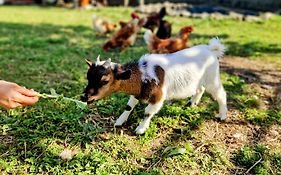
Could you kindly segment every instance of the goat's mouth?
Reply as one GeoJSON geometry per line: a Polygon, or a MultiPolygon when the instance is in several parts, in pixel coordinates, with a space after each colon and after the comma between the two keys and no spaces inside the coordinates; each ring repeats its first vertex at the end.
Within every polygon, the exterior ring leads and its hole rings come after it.
{"type": "Polygon", "coordinates": [[[90,96],[89,98],[88,96],[87,103],[87,104],[91,104],[92,103],[96,100],[95,97],[96,96],[90,96]]]}
{"type": "Polygon", "coordinates": [[[87,95],[83,95],[82,97],[81,95],[81,101],[86,102],[88,103],[86,104],[90,104],[94,102],[95,100],[95,98],[93,96],[89,97],[87,95]]]}
{"type": "Polygon", "coordinates": [[[88,100],[87,103],[88,105],[94,102],[96,100],[88,100]]]}

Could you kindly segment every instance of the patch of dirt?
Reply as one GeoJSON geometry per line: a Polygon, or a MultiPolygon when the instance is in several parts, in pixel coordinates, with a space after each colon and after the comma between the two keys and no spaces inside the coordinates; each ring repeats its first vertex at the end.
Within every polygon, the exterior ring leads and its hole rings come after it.
{"type": "MultiPolygon", "coordinates": [[[[233,153],[242,148],[243,146],[248,145],[263,144],[272,152],[281,151],[281,127],[277,124],[267,125],[269,124],[260,125],[256,125],[242,119],[242,114],[239,110],[229,106],[230,107],[227,120],[223,122],[212,120],[205,121],[198,131],[194,133],[196,140],[193,144],[197,149],[195,150],[202,152],[207,149],[208,145],[204,145],[206,144],[219,145],[224,147],[226,151],[226,155],[230,161],[230,159],[233,153]]],[[[281,106],[281,70],[276,65],[267,62],[250,60],[237,57],[227,57],[221,60],[221,70],[238,76],[244,79],[247,84],[258,92],[264,102],[265,109],[275,109],[280,110],[281,106]]],[[[242,167],[234,167],[234,170],[240,172],[246,172],[242,167]]],[[[228,173],[227,169],[223,174],[228,173]]]]}
{"type": "MultiPolygon", "coordinates": [[[[203,138],[209,141],[222,143],[227,146],[228,151],[231,152],[240,148],[244,145],[250,145],[259,143],[263,144],[269,148],[274,150],[277,149],[281,150],[281,127],[278,125],[254,125],[244,120],[240,117],[242,114],[236,109],[229,109],[228,118],[225,122],[219,122],[212,120],[207,121],[204,123],[204,127],[198,136],[203,138]]],[[[274,64],[263,61],[253,60],[237,57],[226,57],[220,61],[222,71],[239,76],[245,80],[247,84],[248,84],[257,91],[266,103],[265,104],[267,109],[281,109],[281,70],[274,64]]]]}
{"type": "Polygon", "coordinates": [[[277,125],[264,126],[251,124],[244,120],[239,117],[241,115],[238,110],[231,109],[229,112],[229,118],[224,122],[220,122],[213,120],[206,121],[200,131],[196,133],[196,138],[201,138],[204,143],[211,143],[209,142],[225,145],[227,149],[227,152],[232,153],[245,145],[263,144],[268,148],[272,150],[281,150],[281,126],[277,125]]]}
{"type": "Polygon", "coordinates": [[[255,60],[251,60],[243,58],[237,57],[226,57],[220,60],[221,70],[226,72],[232,74],[236,75],[242,78],[249,84],[258,92],[261,94],[262,99],[264,108],[269,109],[281,109],[281,71],[279,67],[275,64],[265,61],[255,60]]]}
{"type": "Polygon", "coordinates": [[[0,135],[0,144],[3,145],[7,145],[5,146],[9,145],[12,145],[15,141],[14,137],[13,136],[5,135],[0,135]]]}
{"type": "MultiPolygon", "coordinates": [[[[249,146],[257,144],[261,144],[270,150],[271,153],[277,152],[281,150],[281,129],[280,125],[264,125],[266,126],[252,124],[240,118],[241,114],[238,110],[230,109],[228,119],[224,122],[217,121],[213,120],[209,120],[204,123],[197,132],[194,133],[194,138],[197,138],[192,142],[197,151],[203,153],[208,152],[209,145],[216,145],[223,148],[225,151],[225,155],[229,161],[233,155],[233,154],[245,146],[249,146]]],[[[243,167],[235,166],[233,168],[224,170],[215,168],[211,171],[219,170],[223,172],[210,173],[213,174],[229,174],[229,171],[234,171],[241,174],[247,170],[243,167]]]]}

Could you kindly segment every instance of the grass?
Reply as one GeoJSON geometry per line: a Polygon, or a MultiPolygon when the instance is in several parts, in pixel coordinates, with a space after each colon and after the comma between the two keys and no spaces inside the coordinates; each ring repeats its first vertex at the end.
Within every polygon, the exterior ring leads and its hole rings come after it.
{"type": "MultiPolygon", "coordinates": [[[[160,112],[153,118],[149,130],[142,136],[135,136],[133,132],[141,118],[145,104],[137,106],[127,123],[121,129],[113,128],[113,123],[117,116],[121,114],[128,99],[126,94],[116,94],[96,103],[88,109],[81,110],[74,103],[61,100],[41,99],[36,105],[20,109],[8,110],[0,109],[0,172],[4,174],[133,174],[137,175],[170,174],[231,174],[235,172],[245,172],[262,157],[261,162],[248,173],[265,174],[280,174],[280,153],[280,139],[274,142],[279,144],[272,144],[253,137],[244,142],[233,145],[222,140],[208,139],[208,125],[220,125],[219,129],[226,125],[215,120],[214,115],[218,108],[217,104],[212,101],[208,95],[203,95],[203,102],[197,107],[191,108],[186,106],[187,100],[176,101],[172,104],[166,104],[160,112]],[[59,154],[66,148],[74,150],[76,154],[72,160],[66,161],[60,159],[59,154]],[[236,149],[230,150],[229,145],[236,149]]],[[[137,59],[148,51],[140,35],[135,46],[130,48],[123,52],[114,52],[104,53],[99,46],[105,42],[106,37],[96,37],[91,28],[91,16],[93,12],[100,16],[116,21],[121,20],[129,20],[129,13],[134,9],[126,8],[113,8],[84,11],[56,8],[1,6],[0,12],[0,79],[14,82],[47,94],[52,87],[59,94],[78,99],[86,84],[86,77],[87,66],[84,61],[85,58],[95,59],[97,55],[101,54],[102,60],[110,56],[113,61],[122,63],[133,59],[137,59]]],[[[281,16],[274,16],[272,20],[259,23],[238,22],[233,20],[225,20],[221,21],[178,18],[167,17],[173,24],[174,34],[184,25],[194,25],[195,30],[190,41],[193,45],[207,42],[212,36],[219,36],[228,47],[227,56],[240,56],[255,60],[266,60],[274,63],[280,67],[278,59],[281,55],[281,36],[278,31],[281,27],[281,16]]],[[[230,109],[239,113],[238,119],[262,131],[268,131],[272,128],[280,127],[280,109],[260,109],[259,105],[262,95],[252,90],[251,85],[246,83],[242,78],[223,72],[222,79],[228,95],[230,109]]],[[[228,128],[236,127],[244,129],[242,124],[232,125],[228,128]]],[[[225,130],[224,135],[230,134],[225,130]]]]}

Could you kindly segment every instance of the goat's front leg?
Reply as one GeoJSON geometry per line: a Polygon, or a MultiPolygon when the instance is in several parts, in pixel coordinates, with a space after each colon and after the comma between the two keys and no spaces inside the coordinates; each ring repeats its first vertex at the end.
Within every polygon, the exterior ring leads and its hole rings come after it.
{"type": "Polygon", "coordinates": [[[154,115],[155,114],[160,110],[163,104],[164,100],[162,100],[154,104],[149,104],[145,109],[145,114],[144,118],[136,129],[135,131],[137,135],[138,133],[139,135],[144,133],[149,127],[151,119],[154,115]]]}
{"type": "Polygon", "coordinates": [[[135,105],[140,101],[133,96],[130,96],[130,98],[125,109],[125,110],[116,121],[115,124],[115,126],[120,126],[126,121],[127,121],[128,118],[130,114],[131,113],[135,106],[135,105]]]}

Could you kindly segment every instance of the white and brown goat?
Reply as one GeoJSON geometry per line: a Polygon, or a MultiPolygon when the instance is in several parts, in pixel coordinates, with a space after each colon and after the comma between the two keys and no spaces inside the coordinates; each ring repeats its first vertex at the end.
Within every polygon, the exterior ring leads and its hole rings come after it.
{"type": "Polygon", "coordinates": [[[131,95],[125,110],[116,121],[115,126],[121,126],[127,120],[129,115],[139,100],[144,100],[149,103],[145,110],[144,118],[136,129],[136,134],[142,134],[148,129],[151,119],[161,108],[165,100],[188,98],[192,96],[191,103],[192,106],[198,104],[205,90],[212,95],[213,98],[216,99],[219,105],[219,113],[218,117],[222,120],[226,119],[227,113],[226,94],[221,82],[219,72],[219,63],[218,58],[223,57],[224,47],[218,39],[211,39],[208,45],[199,45],[170,54],[150,54],[142,56],[138,62],[123,64],[124,65],[113,63],[109,60],[105,61],[100,61],[98,56],[96,63],[88,61],[89,69],[87,74],[88,84],[85,91],[84,101],[91,102],[110,95],[115,92],[123,92],[131,95]]]}

